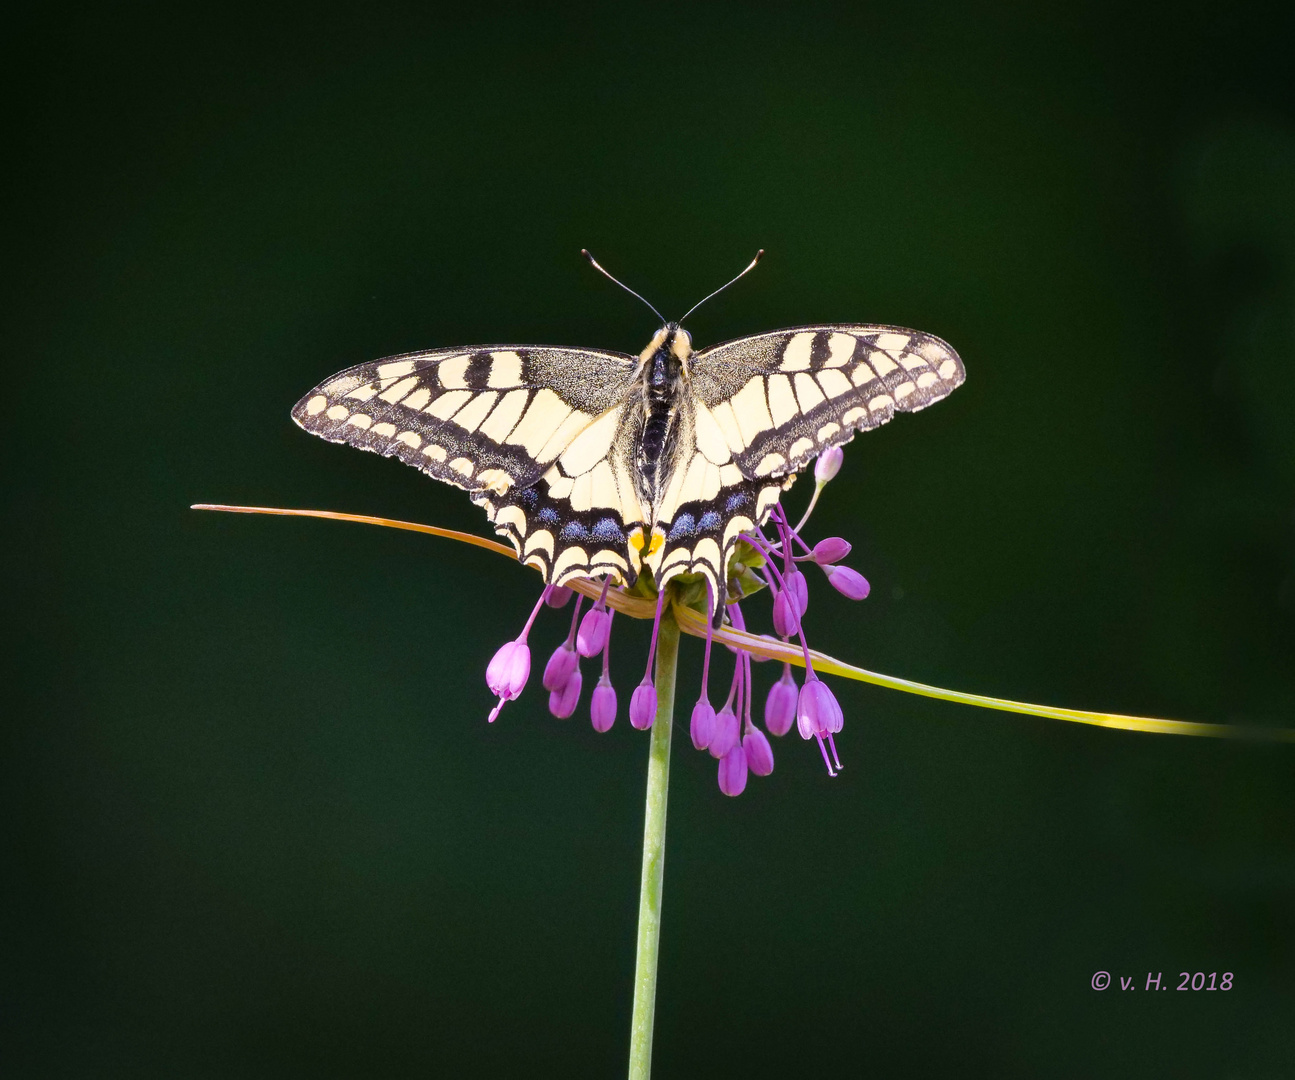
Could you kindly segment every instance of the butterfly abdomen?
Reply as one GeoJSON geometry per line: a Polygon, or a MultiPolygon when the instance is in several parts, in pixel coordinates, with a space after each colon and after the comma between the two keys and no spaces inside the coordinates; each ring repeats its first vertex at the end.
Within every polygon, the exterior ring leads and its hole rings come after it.
{"type": "Polygon", "coordinates": [[[649,497],[659,491],[663,480],[662,469],[668,460],[678,402],[681,365],[679,359],[664,345],[656,351],[644,372],[644,422],[637,455],[644,486],[649,497]]]}

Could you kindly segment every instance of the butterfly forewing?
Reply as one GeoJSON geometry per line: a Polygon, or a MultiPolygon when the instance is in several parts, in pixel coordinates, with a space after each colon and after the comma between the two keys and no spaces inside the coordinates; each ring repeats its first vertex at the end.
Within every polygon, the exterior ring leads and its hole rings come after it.
{"type": "Polygon", "coordinates": [[[633,458],[625,429],[626,401],[635,361],[624,354],[578,349],[498,346],[405,354],[340,371],[301,400],[291,414],[301,427],[328,440],[396,457],[443,481],[470,491],[500,532],[512,541],[520,558],[539,567],[548,579],[555,570],[572,576],[621,571],[631,578],[625,535],[642,518],[627,464],[633,458]]]}
{"type": "Polygon", "coordinates": [[[440,480],[471,491],[502,491],[533,484],[584,430],[623,396],[634,364],[629,356],[592,350],[501,346],[404,354],[341,371],[305,396],[292,411],[293,419],[304,429],[332,441],[396,457],[440,480]]]}
{"type": "Polygon", "coordinates": [[[826,325],[794,328],[735,340],[698,352],[691,363],[691,384],[697,412],[697,448],[715,465],[732,462],[746,478],[779,477],[797,472],[825,449],[848,442],[856,432],[886,423],[896,411],[915,412],[940,399],[962,383],[966,374],[957,353],[938,337],[904,328],[874,325],[826,325]]]}

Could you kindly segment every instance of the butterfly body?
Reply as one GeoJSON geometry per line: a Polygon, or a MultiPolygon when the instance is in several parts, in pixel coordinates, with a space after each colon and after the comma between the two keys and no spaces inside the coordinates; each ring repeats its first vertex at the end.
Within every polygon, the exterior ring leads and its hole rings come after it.
{"type": "Polygon", "coordinates": [[[947,395],[966,377],[958,355],[939,338],[897,327],[850,324],[802,327],[747,337],[694,352],[689,334],[676,324],[666,323],[638,356],[587,349],[499,346],[404,354],[341,371],[301,399],[292,414],[298,424],[316,435],[401,459],[436,478],[467,490],[524,560],[557,585],[576,577],[609,577],[630,584],[646,569],[659,585],[680,574],[702,574],[721,597],[729,557],[743,532],[764,523],[780,495],[812,458],[903,411],[916,411],[947,395]]]}

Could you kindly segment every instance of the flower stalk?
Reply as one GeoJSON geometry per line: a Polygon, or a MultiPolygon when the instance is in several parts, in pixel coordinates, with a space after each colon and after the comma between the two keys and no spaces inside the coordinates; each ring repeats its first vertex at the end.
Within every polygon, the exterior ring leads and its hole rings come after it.
{"type": "Polygon", "coordinates": [[[651,734],[645,806],[644,833],[629,1063],[629,1080],[646,1080],[650,1078],[661,919],[669,772],[677,662],[680,631],[672,612],[668,609],[661,618],[657,641],[655,680],[657,707],[651,734]]]}

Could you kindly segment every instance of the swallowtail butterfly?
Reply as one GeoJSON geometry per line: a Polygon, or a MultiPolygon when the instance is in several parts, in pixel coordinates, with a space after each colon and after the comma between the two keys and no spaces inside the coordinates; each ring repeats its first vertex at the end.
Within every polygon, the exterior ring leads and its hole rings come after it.
{"type": "Polygon", "coordinates": [[[703,574],[719,597],[729,559],[742,533],[764,523],[780,495],[815,456],[891,419],[896,412],[915,412],[946,396],[965,380],[963,364],[950,345],[931,335],[894,326],[859,324],[810,325],[749,336],[695,351],[682,325],[665,321],[638,356],[584,348],[506,345],[441,349],[397,355],[340,371],[301,399],[291,414],[298,425],[321,438],[398,458],[435,478],[466,490],[525,562],[556,584],[587,576],[632,584],[646,567],[659,587],[677,575],[703,574]]]}

